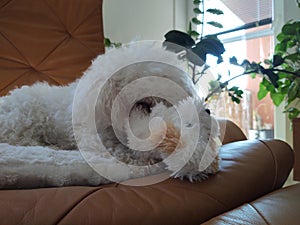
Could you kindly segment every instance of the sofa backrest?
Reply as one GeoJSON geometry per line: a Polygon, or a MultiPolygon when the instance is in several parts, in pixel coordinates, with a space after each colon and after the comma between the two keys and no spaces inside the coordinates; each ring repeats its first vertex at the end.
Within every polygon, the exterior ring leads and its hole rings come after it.
{"type": "Polygon", "coordinates": [[[66,84],[81,76],[83,71],[90,65],[92,59],[104,51],[102,13],[102,0],[6,0],[0,1],[0,95],[4,95],[13,88],[23,85],[28,85],[38,81],[46,81],[52,84],[66,84]]]}
{"type": "Polygon", "coordinates": [[[220,128],[221,138],[222,144],[225,144],[233,142],[238,141],[246,140],[247,138],[246,136],[240,128],[233,122],[227,119],[223,118],[217,118],[220,128]]]}

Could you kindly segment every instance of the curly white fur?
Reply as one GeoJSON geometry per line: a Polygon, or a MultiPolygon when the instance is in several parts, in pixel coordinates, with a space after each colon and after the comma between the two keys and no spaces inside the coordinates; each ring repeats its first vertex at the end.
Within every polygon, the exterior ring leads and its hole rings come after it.
{"type": "MultiPolygon", "coordinates": [[[[31,86],[25,86],[14,90],[7,96],[0,98],[0,143],[6,143],[0,145],[0,187],[4,188],[17,187],[29,187],[25,181],[27,177],[31,182],[31,187],[73,185],[96,185],[109,182],[106,178],[99,175],[92,170],[80,155],[79,151],[64,151],[78,149],[78,146],[91,150],[100,150],[95,140],[100,136],[104,141],[105,146],[117,160],[108,160],[103,152],[103,159],[97,162],[103,169],[114,171],[118,180],[124,180],[163,171],[164,168],[157,168],[153,171],[138,171],[136,175],[118,166],[118,160],[136,165],[154,164],[158,161],[162,160],[167,169],[173,172],[172,176],[182,178],[186,177],[191,181],[204,179],[209,174],[215,173],[218,169],[217,145],[218,127],[215,121],[205,112],[203,103],[198,97],[193,85],[184,73],[179,71],[184,66],[183,62],[178,60],[175,54],[166,51],[160,47],[155,46],[155,43],[150,42],[144,46],[133,45],[108,54],[97,57],[81,79],[67,86],[50,86],[44,83],[38,83],[31,86]],[[170,153],[167,149],[171,145],[159,145],[152,151],[147,153],[133,150],[125,146],[129,140],[129,146],[135,149],[139,147],[134,138],[128,131],[128,124],[125,119],[124,107],[132,105],[132,99],[137,99],[148,87],[141,86],[135,91],[122,98],[123,106],[118,106],[112,111],[114,101],[123,88],[131,82],[150,75],[156,77],[162,77],[173,81],[181,87],[185,92],[180,92],[168,87],[161,88],[162,93],[152,93],[155,97],[166,93],[174,102],[173,107],[168,107],[161,103],[153,107],[151,113],[146,115],[136,109],[130,113],[130,125],[136,136],[147,136],[146,127],[151,118],[159,116],[168,123],[173,125],[172,135],[162,140],[172,140],[183,145],[175,146],[170,153]],[[118,135],[114,136],[111,117],[112,113],[117,115],[118,135]],[[200,124],[192,117],[189,110],[191,105],[196,106],[200,124]],[[78,129],[85,134],[75,140],[73,128],[78,129]],[[199,137],[193,137],[194,129],[200,129],[199,137]],[[186,130],[181,137],[177,135],[180,129],[186,130]],[[72,122],[72,114],[75,108],[77,115],[72,122]],[[178,117],[178,110],[183,115],[181,123],[178,117]],[[174,67],[179,69],[174,75],[174,67]],[[173,69],[169,69],[165,64],[170,65],[173,69]],[[196,138],[198,142],[189,141],[196,138]],[[97,129],[96,136],[93,129],[97,129]],[[161,67],[156,62],[162,63],[161,67]],[[183,159],[184,165],[180,163],[183,159]]],[[[154,133],[158,132],[157,137],[164,132],[163,126],[157,125],[154,133]]]]}

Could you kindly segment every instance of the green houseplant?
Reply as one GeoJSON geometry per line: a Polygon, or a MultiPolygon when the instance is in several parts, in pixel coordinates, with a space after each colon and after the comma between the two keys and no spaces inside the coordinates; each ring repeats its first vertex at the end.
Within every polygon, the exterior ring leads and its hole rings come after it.
{"type": "MultiPolygon", "coordinates": [[[[194,7],[193,11],[195,15],[190,19],[187,32],[184,32],[176,30],[172,30],[165,34],[165,40],[164,44],[168,50],[178,53],[185,50],[186,53],[184,59],[188,62],[188,66],[191,71],[191,77],[194,84],[197,84],[201,77],[205,75],[210,66],[206,63],[208,54],[215,56],[217,59],[217,63],[223,62],[222,54],[226,51],[222,43],[216,35],[210,35],[204,36],[204,26],[213,26],[219,28],[223,28],[222,24],[216,21],[205,21],[205,14],[223,15],[223,11],[215,8],[211,8],[205,9],[205,0],[193,0],[194,7]],[[194,25],[201,26],[200,33],[193,29],[194,25]]],[[[219,75],[218,79],[210,82],[210,93],[206,99],[208,99],[217,93],[225,90],[234,102],[239,103],[242,96],[243,92],[240,88],[235,86],[228,88],[229,81],[220,83],[221,75],[219,75]]]]}
{"type": "MultiPolygon", "coordinates": [[[[257,96],[259,100],[263,99],[269,93],[272,100],[275,106],[278,106],[284,102],[284,113],[287,113],[290,120],[292,120],[300,115],[300,21],[293,21],[291,20],[284,24],[280,32],[277,36],[277,42],[272,59],[266,59],[263,67],[262,63],[250,62],[246,60],[241,64],[245,69],[244,74],[257,74],[261,75],[262,79],[259,86],[259,91],[257,96]]],[[[234,57],[231,59],[231,63],[239,65],[234,57]]],[[[298,6],[300,8],[299,0],[297,0],[298,6]]]]}
{"type": "MultiPolygon", "coordinates": [[[[300,21],[288,21],[282,28],[281,32],[277,36],[278,43],[276,44],[274,54],[271,59],[267,59],[263,62],[251,62],[244,60],[240,65],[235,57],[230,58],[230,63],[245,68],[242,74],[235,76],[224,82],[220,81],[221,75],[210,83],[211,87],[210,92],[207,97],[207,99],[220,92],[226,91],[234,102],[239,103],[244,92],[237,87],[227,88],[230,82],[238,77],[248,75],[254,77],[258,75],[262,77],[259,86],[258,99],[261,100],[269,94],[275,106],[278,106],[284,102],[284,113],[288,114],[289,119],[297,118],[300,114],[300,21]]],[[[195,61],[187,52],[187,59],[192,64],[193,72],[192,78],[194,83],[197,83],[198,79],[196,79],[197,75],[203,76],[206,70],[209,66],[204,66],[200,72],[195,72],[195,67],[205,65],[207,54],[212,54],[218,58],[218,62],[222,62],[222,55],[225,50],[223,45],[216,36],[208,36],[204,37],[195,31],[191,30],[191,22],[187,33],[176,31],[170,31],[165,35],[166,41],[183,47],[197,55],[201,60],[195,61]],[[193,43],[193,38],[196,39],[193,43]]],[[[191,21],[192,23],[205,25],[195,17],[191,21]]],[[[193,12],[201,14],[204,19],[204,13],[196,7],[193,12]]],[[[211,13],[219,14],[223,13],[220,10],[212,9],[211,13]]],[[[211,22],[209,24],[221,27],[221,23],[211,22]]],[[[206,1],[194,1],[195,5],[204,3],[206,1]]],[[[181,49],[176,48],[172,50],[177,52],[181,49]]],[[[300,8],[300,1],[296,0],[299,8],[300,8]]]]}
{"type": "MultiPolygon", "coordinates": [[[[277,42],[273,57],[262,62],[250,62],[246,60],[239,64],[235,57],[230,58],[230,63],[245,68],[242,74],[235,76],[222,83],[220,74],[217,79],[210,81],[210,92],[206,99],[209,99],[216,94],[222,92],[226,92],[230,97],[233,102],[240,103],[243,96],[243,92],[238,86],[229,87],[230,82],[240,76],[249,76],[254,77],[258,75],[262,78],[259,86],[258,99],[262,99],[269,94],[275,106],[278,106],[284,102],[284,112],[288,114],[289,119],[297,118],[300,114],[300,21],[288,21],[282,28],[281,32],[277,36],[277,42]]],[[[206,0],[192,0],[194,5],[194,16],[189,20],[188,30],[184,32],[176,30],[172,30],[166,33],[164,45],[168,50],[178,53],[184,51],[186,53],[181,58],[187,61],[189,69],[191,70],[192,81],[196,84],[202,76],[204,76],[209,66],[206,62],[207,54],[215,55],[218,63],[223,62],[222,54],[225,52],[224,46],[217,36],[210,35],[206,36],[203,35],[204,26],[212,26],[222,28],[222,24],[215,21],[205,21],[205,14],[223,15],[222,11],[215,8],[206,9],[204,7],[206,0]],[[194,25],[201,26],[200,33],[193,29],[194,25]]],[[[111,42],[109,38],[105,38],[105,47],[120,47],[122,43],[117,43],[111,42]]],[[[300,9],[300,0],[296,0],[296,1],[300,9]]]]}

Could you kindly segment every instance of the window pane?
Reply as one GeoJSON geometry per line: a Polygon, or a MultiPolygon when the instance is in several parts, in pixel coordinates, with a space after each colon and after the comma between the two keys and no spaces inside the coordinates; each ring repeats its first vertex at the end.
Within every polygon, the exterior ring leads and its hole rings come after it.
{"type": "Polygon", "coordinates": [[[214,34],[230,30],[244,25],[253,23],[254,26],[258,26],[257,22],[261,21],[265,23],[271,23],[272,13],[272,0],[251,0],[253,1],[245,0],[205,0],[205,9],[212,8],[216,8],[222,10],[224,13],[224,15],[215,15],[208,13],[205,14],[205,22],[214,21],[221,22],[224,28],[220,29],[209,25],[205,25],[204,31],[204,35],[214,34]]]}
{"type": "MultiPolygon", "coordinates": [[[[211,104],[213,113],[217,116],[228,118],[235,122],[244,132],[250,139],[255,138],[273,138],[274,118],[274,107],[272,101],[269,96],[260,101],[258,100],[257,95],[259,89],[259,85],[261,77],[258,76],[254,79],[247,75],[236,79],[230,83],[230,86],[237,86],[245,91],[241,104],[233,103],[227,93],[223,93],[216,102],[216,101],[211,104]]],[[[231,56],[236,56],[240,63],[245,59],[257,62],[270,58],[271,53],[271,49],[273,49],[273,35],[264,37],[248,40],[244,40],[225,44],[224,63],[213,66],[212,70],[215,74],[216,78],[218,73],[222,75],[222,80],[223,82],[233,77],[242,73],[243,69],[233,66],[228,63],[231,56]],[[228,70],[230,70],[230,75],[228,75],[228,70]]],[[[212,64],[216,60],[212,60],[207,64],[212,64]]]]}

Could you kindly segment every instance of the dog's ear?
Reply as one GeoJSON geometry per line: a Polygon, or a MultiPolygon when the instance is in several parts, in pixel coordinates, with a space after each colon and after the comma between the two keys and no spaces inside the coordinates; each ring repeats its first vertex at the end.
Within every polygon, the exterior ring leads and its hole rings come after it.
{"type": "Polygon", "coordinates": [[[210,116],[210,110],[209,109],[205,109],[205,110],[210,116]]]}

